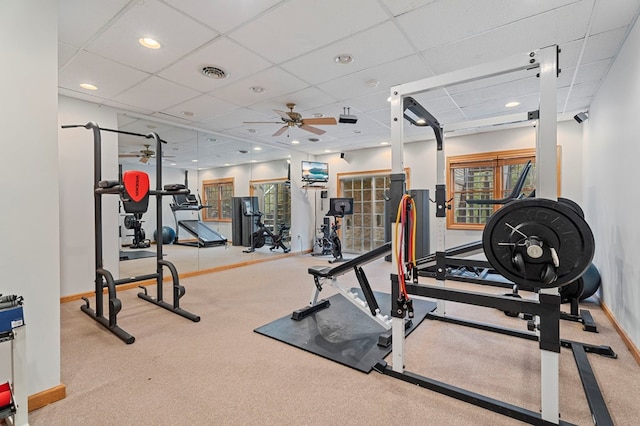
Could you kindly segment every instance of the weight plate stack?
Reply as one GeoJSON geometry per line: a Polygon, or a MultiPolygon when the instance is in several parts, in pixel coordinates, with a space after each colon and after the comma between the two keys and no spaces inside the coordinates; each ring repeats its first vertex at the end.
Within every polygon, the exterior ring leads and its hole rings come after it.
{"type": "Polygon", "coordinates": [[[532,289],[561,287],[574,281],[584,273],[590,264],[595,252],[595,244],[592,231],[584,219],[574,209],[563,203],[553,200],[537,198],[528,198],[509,203],[496,212],[489,218],[483,233],[483,247],[487,259],[496,270],[506,278],[519,285],[520,289],[532,289]]]}

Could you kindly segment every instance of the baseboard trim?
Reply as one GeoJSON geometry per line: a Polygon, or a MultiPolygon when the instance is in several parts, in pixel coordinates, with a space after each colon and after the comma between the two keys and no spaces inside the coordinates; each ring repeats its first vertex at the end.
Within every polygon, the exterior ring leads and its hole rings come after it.
{"type": "Polygon", "coordinates": [[[45,406],[63,399],[66,397],[66,387],[63,383],[59,385],[54,387],[29,396],[28,399],[28,411],[30,412],[36,410],[45,406]]]}
{"type": "MultiPolygon", "coordinates": [[[[178,275],[180,279],[202,275],[214,272],[224,271],[249,265],[256,264],[302,254],[307,254],[311,252],[311,250],[299,252],[291,252],[284,254],[274,254],[270,256],[258,259],[249,260],[242,262],[217,267],[204,270],[183,273],[178,275]]],[[[80,300],[83,298],[89,298],[94,296],[94,291],[86,292],[60,297],[60,303],[65,303],[80,300]]],[[[117,286],[118,291],[122,291],[132,289],[141,286],[155,285],[156,281],[154,280],[146,280],[144,281],[121,285],[117,286]]],[[[164,280],[171,280],[171,274],[163,277],[164,280]]],[[[108,289],[104,288],[103,294],[107,294],[108,289]]]]}
{"type": "Polygon", "coordinates": [[[635,345],[619,323],[608,306],[603,302],[602,300],[600,304],[602,309],[605,314],[609,319],[618,333],[621,338],[636,361],[639,366],[640,364],[640,351],[635,345]]]}

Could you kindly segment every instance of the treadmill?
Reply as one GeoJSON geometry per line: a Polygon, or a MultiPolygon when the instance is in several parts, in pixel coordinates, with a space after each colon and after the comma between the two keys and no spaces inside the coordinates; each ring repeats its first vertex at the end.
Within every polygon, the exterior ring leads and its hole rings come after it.
{"type": "Polygon", "coordinates": [[[207,247],[218,246],[227,244],[227,238],[210,228],[200,220],[199,210],[209,207],[201,204],[194,194],[180,194],[173,196],[173,201],[170,205],[176,224],[176,237],[173,244],[201,247],[207,247]],[[198,211],[198,219],[190,220],[177,220],[176,211],[198,211]],[[197,241],[181,241],[179,237],[179,231],[181,227],[193,236],[197,238],[197,241]]]}

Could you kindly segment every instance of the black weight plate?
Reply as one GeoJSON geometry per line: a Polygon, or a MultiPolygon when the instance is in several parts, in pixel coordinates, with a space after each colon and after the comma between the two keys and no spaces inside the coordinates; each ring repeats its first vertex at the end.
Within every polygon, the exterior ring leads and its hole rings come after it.
{"type": "Polygon", "coordinates": [[[563,203],[552,200],[536,198],[529,198],[509,203],[493,214],[488,220],[483,233],[483,246],[486,257],[493,267],[506,278],[525,288],[550,288],[564,286],[574,281],[584,273],[593,258],[595,247],[593,235],[588,225],[580,215],[572,208],[563,203]],[[523,244],[531,237],[535,237],[542,242],[540,253],[536,258],[529,257],[523,244]],[[555,269],[556,279],[551,282],[542,281],[548,265],[553,264],[553,254],[551,248],[555,249],[559,265],[555,269]],[[517,268],[512,259],[517,252],[524,258],[524,268],[517,268]]]}
{"type": "Polygon", "coordinates": [[[124,224],[126,229],[132,229],[135,227],[136,221],[134,215],[126,215],[124,218],[124,224]]]}
{"type": "Polygon", "coordinates": [[[578,203],[570,199],[561,197],[558,197],[558,202],[560,202],[567,205],[577,212],[580,217],[583,218],[585,217],[584,212],[578,203]]]}

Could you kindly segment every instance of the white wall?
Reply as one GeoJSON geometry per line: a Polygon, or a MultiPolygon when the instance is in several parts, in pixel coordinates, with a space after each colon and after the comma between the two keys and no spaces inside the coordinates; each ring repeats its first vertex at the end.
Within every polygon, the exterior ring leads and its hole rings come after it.
{"type": "MultiPolygon", "coordinates": [[[[94,140],[92,131],[81,127],[70,129],[58,129],[58,135],[60,170],[60,244],[62,256],[60,260],[61,270],[61,282],[60,293],[64,296],[93,291],[95,287],[94,224],[94,198],[93,194],[94,174],[94,140]]],[[[117,129],[117,111],[108,107],[100,107],[95,104],[66,97],[59,96],[58,119],[60,125],[85,124],[92,121],[104,128],[117,129]]],[[[103,253],[104,267],[118,278],[118,196],[105,194],[102,198],[103,244],[103,253]]],[[[117,134],[103,131],[101,135],[102,167],[102,179],[118,180],[118,165],[117,161],[118,145],[117,134]]]]}
{"type": "MultiPolygon", "coordinates": [[[[450,136],[445,139],[445,156],[452,156],[486,152],[530,148],[535,148],[536,132],[533,127],[528,127],[454,137],[450,136]]],[[[582,184],[582,128],[574,121],[558,122],[558,144],[562,149],[561,176],[561,195],[582,204],[583,199],[582,184]]],[[[318,161],[325,161],[329,163],[330,174],[331,178],[327,186],[330,197],[335,197],[337,193],[336,173],[391,169],[391,147],[381,147],[344,153],[346,158],[341,159],[339,153],[318,156],[318,161]]],[[[410,169],[409,184],[411,189],[429,189],[431,199],[435,198],[436,172],[436,148],[434,139],[421,142],[407,143],[404,147],[404,166],[410,169]]],[[[481,239],[481,231],[447,230],[445,235],[447,248],[481,239]]],[[[431,220],[430,246],[436,248],[436,235],[434,220],[431,220]]],[[[318,212],[319,223],[328,206],[318,212]]],[[[430,211],[430,217],[434,217],[435,209],[430,211]]]]}
{"type": "MultiPolygon", "coordinates": [[[[57,131],[57,2],[46,0],[2,0],[0,4],[0,49],[3,65],[0,69],[0,87],[2,111],[0,119],[4,158],[0,171],[2,208],[0,212],[0,225],[3,250],[0,256],[0,293],[22,295],[25,299],[24,312],[27,329],[27,365],[28,395],[60,385],[60,274],[58,156],[57,131]]],[[[0,383],[9,380],[10,343],[0,344],[0,383]]]]}
{"type": "Polygon", "coordinates": [[[639,223],[640,199],[638,194],[636,177],[640,155],[640,139],[638,135],[637,115],[640,110],[640,24],[636,22],[590,107],[589,120],[584,122],[585,130],[583,167],[584,171],[585,215],[593,227],[597,246],[594,264],[599,268],[602,279],[601,296],[636,346],[640,346],[640,271],[640,230],[639,223]]]}

